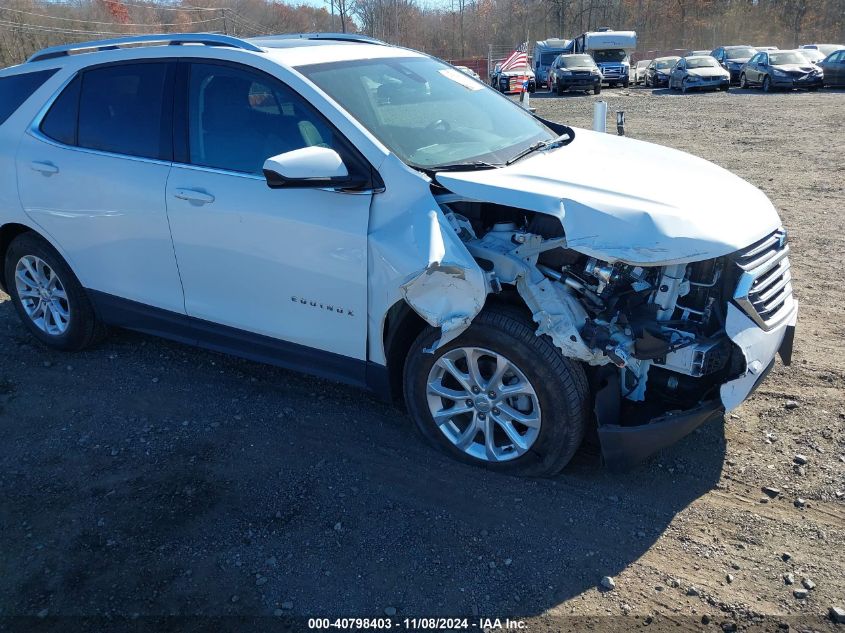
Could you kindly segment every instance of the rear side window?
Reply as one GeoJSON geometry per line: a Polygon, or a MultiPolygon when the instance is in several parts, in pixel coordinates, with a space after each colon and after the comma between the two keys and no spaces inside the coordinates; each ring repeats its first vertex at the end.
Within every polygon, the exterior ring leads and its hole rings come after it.
{"type": "Polygon", "coordinates": [[[57,68],[43,71],[21,74],[0,78],[0,126],[41,86],[53,75],[57,72],[57,68]]]}
{"type": "Polygon", "coordinates": [[[42,122],[41,130],[46,136],[68,145],[125,155],[164,160],[172,160],[172,83],[169,63],[157,62],[106,66],[85,71],[72,81],[56,100],[42,122]]]}
{"type": "Polygon", "coordinates": [[[167,84],[168,67],[167,63],[144,63],[104,67],[85,72],[83,76],[79,110],[77,143],[80,147],[134,156],[158,159],[168,158],[167,141],[173,132],[164,130],[163,121],[165,93],[167,84]]]}
{"type": "Polygon", "coordinates": [[[41,132],[50,138],[67,145],[76,145],[76,135],[79,106],[79,102],[81,83],[81,79],[78,75],[62,92],[53,103],[43,120],[40,127],[41,132]]]}

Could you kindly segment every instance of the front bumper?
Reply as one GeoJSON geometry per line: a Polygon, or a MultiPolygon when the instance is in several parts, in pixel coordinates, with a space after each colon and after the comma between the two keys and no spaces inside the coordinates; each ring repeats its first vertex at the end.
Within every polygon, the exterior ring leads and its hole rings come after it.
{"type": "Polygon", "coordinates": [[[602,81],[602,75],[594,75],[596,76],[582,77],[559,77],[557,80],[557,84],[564,90],[584,90],[593,89],[601,85],[602,81]]]}
{"type": "Polygon", "coordinates": [[[655,74],[651,81],[653,87],[664,87],[668,86],[669,82],[669,76],[667,75],[655,74]]]}
{"type": "Polygon", "coordinates": [[[728,305],[725,329],[728,336],[745,358],[745,373],[721,385],[719,398],[706,401],[689,410],[668,411],[645,424],[634,426],[619,425],[619,379],[614,375],[596,392],[595,411],[598,424],[598,434],[604,463],[610,470],[625,470],[641,462],[656,452],[673,444],[709,420],[737,407],[754,392],[774,365],[776,355],[780,354],[785,365],[790,363],[797,315],[797,302],[793,302],[791,313],[776,327],[767,331],[762,329],[732,303],[728,305]]]}
{"type": "Polygon", "coordinates": [[[693,89],[716,89],[728,87],[731,81],[728,77],[722,76],[721,77],[707,78],[697,81],[689,81],[688,86],[693,89]]]}
{"type": "MultiPolygon", "coordinates": [[[[517,77],[500,77],[498,87],[501,92],[506,93],[513,93],[520,92],[522,81],[518,80],[517,77]]],[[[536,80],[532,78],[528,80],[528,90],[532,93],[536,91],[536,80]]]]}
{"type": "Polygon", "coordinates": [[[819,88],[823,87],[823,75],[796,78],[792,77],[784,78],[771,75],[772,85],[773,87],[785,89],[796,89],[819,88]]]}
{"type": "Polygon", "coordinates": [[[730,75],[730,85],[738,85],[741,72],[741,67],[728,67],[727,69],[730,75]]]}

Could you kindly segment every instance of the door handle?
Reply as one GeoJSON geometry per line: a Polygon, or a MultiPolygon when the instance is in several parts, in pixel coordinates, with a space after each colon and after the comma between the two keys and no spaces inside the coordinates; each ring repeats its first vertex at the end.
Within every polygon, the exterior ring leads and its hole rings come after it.
{"type": "Polygon", "coordinates": [[[174,195],[177,199],[185,200],[190,202],[202,204],[209,204],[215,202],[215,197],[212,195],[201,191],[190,189],[179,188],[175,190],[174,195]]]}
{"type": "Polygon", "coordinates": [[[55,165],[49,162],[43,161],[33,161],[30,165],[32,170],[39,172],[45,175],[51,175],[59,173],[59,168],[55,165]]]}

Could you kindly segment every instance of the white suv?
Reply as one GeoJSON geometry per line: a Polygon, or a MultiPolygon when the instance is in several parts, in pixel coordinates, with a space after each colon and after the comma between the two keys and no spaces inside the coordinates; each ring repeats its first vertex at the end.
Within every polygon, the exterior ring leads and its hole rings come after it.
{"type": "Polygon", "coordinates": [[[771,367],[778,350],[788,363],[798,306],[792,295],[786,237],[775,209],[761,191],[713,164],[675,150],[544,121],[457,69],[420,53],[356,36],[327,34],[271,37],[253,40],[197,34],[138,37],[48,49],[0,73],[0,276],[23,322],[43,344],[76,351],[98,340],[108,325],[129,328],[357,385],[404,401],[422,434],[455,457],[507,472],[538,475],[556,473],[567,463],[594,422],[606,463],[620,468],[643,458],[745,399],[771,367]],[[640,174],[662,173],[660,188],[640,174]]]}

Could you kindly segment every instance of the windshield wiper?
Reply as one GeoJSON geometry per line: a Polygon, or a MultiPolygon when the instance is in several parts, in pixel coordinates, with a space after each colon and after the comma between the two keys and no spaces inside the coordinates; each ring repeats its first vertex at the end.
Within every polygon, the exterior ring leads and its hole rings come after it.
{"type": "Polygon", "coordinates": [[[518,153],[507,161],[504,165],[510,165],[530,154],[540,150],[567,145],[574,139],[574,131],[570,128],[566,128],[563,134],[555,138],[544,141],[539,141],[531,145],[518,153]]]}
{"type": "Polygon", "coordinates": [[[490,163],[485,161],[468,161],[448,164],[438,165],[430,167],[421,167],[419,168],[429,174],[435,174],[439,172],[456,171],[473,171],[478,170],[493,169],[501,167],[503,165],[490,163]]]}

